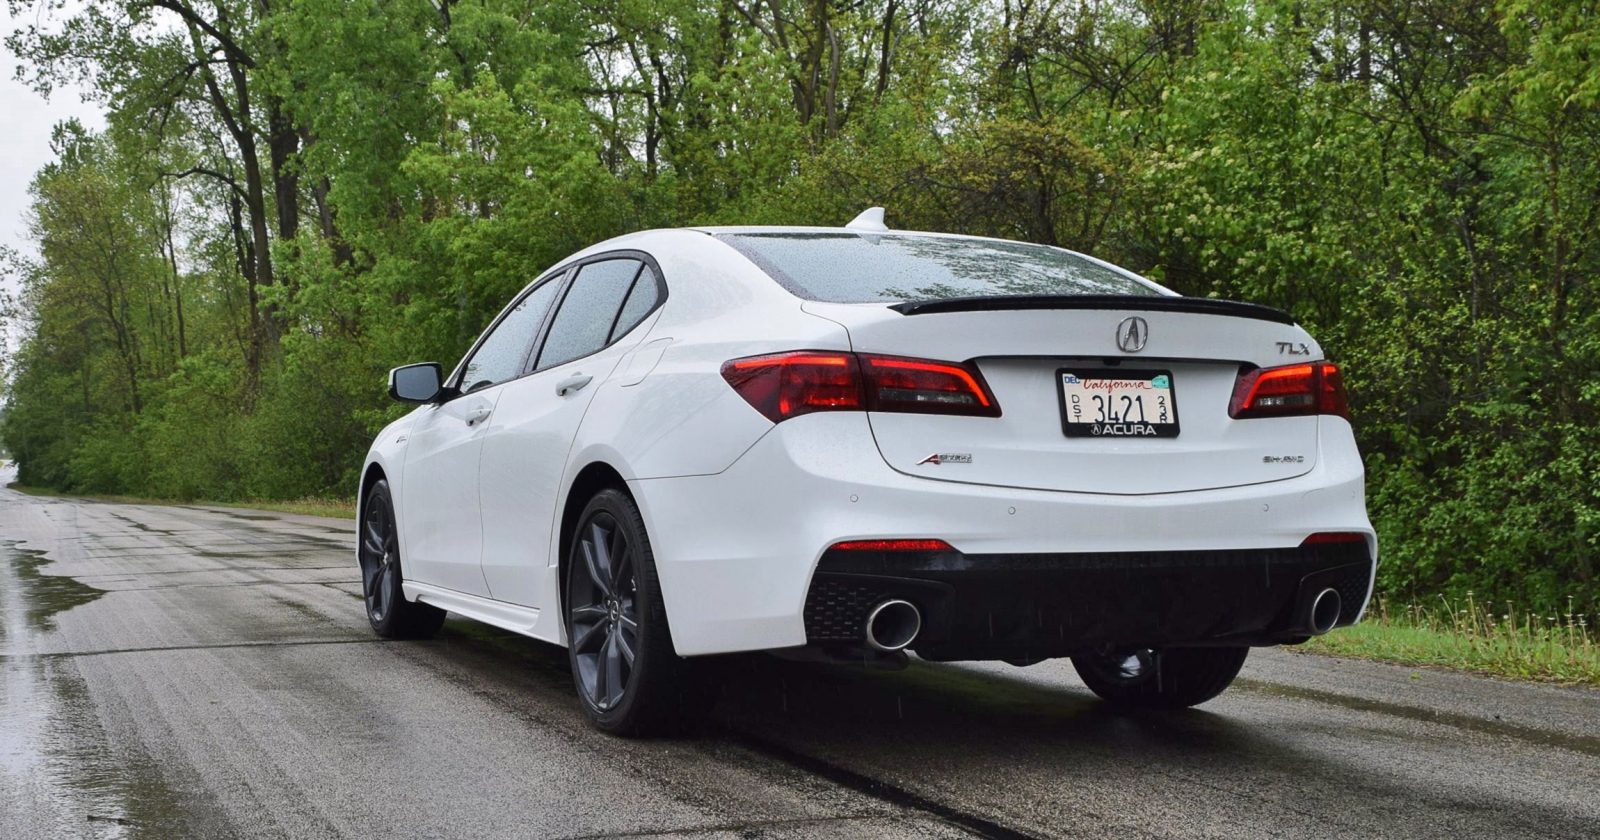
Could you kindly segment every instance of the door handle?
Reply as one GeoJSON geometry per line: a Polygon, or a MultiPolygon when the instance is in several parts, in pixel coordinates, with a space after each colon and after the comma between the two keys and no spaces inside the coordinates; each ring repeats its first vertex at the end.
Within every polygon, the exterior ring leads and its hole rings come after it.
{"type": "Polygon", "coordinates": [[[493,411],[492,407],[486,406],[480,406],[468,410],[465,414],[465,421],[468,426],[472,426],[488,418],[493,411]]]}
{"type": "Polygon", "coordinates": [[[557,396],[567,396],[586,387],[592,380],[594,376],[576,373],[556,383],[556,392],[557,396]]]}

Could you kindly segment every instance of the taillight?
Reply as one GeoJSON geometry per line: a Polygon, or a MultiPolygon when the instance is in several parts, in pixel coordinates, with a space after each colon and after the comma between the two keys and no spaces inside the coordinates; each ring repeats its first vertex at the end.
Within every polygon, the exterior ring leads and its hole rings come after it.
{"type": "Polygon", "coordinates": [[[726,362],[721,369],[723,377],[745,400],[774,423],[793,417],[817,411],[858,410],[864,408],[859,365],[854,354],[802,351],[744,358],[726,362]]]}
{"type": "Polygon", "coordinates": [[[866,411],[949,414],[1000,417],[1000,408],[977,369],[969,365],[909,358],[823,351],[800,351],[734,359],[722,365],[722,376],[755,409],[774,422],[817,411],[866,411]]]}
{"type": "Polygon", "coordinates": [[[1000,417],[1000,409],[977,370],[967,365],[888,356],[860,355],[867,389],[867,404],[870,411],[953,414],[992,417],[1000,417]]]}
{"type": "Polygon", "coordinates": [[[1230,416],[1236,419],[1264,417],[1299,416],[1325,414],[1349,418],[1347,398],[1339,367],[1331,362],[1314,362],[1281,367],[1258,369],[1241,374],[1236,383],[1229,409],[1230,416]]]}

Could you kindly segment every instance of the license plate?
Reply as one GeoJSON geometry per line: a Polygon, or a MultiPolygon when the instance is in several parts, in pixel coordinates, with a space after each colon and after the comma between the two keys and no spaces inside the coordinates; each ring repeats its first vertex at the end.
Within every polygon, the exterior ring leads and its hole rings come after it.
{"type": "Polygon", "coordinates": [[[1064,434],[1071,437],[1177,437],[1179,429],[1172,374],[1166,371],[1061,370],[1057,371],[1062,402],[1064,434]]]}

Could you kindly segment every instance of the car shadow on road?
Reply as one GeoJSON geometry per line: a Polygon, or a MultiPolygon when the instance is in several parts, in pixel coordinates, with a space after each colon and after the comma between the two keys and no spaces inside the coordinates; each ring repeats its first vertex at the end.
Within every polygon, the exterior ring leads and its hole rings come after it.
{"type": "Polygon", "coordinates": [[[741,730],[776,729],[791,737],[813,732],[829,741],[844,743],[883,739],[957,744],[979,739],[989,742],[1014,739],[1036,745],[1095,742],[1124,747],[1158,744],[1192,750],[1226,750],[1252,741],[1251,729],[1199,708],[1177,712],[1121,712],[1101,702],[1080,685],[1056,685],[958,665],[915,661],[902,671],[883,671],[854,666],[789,662],[764,655],[729,659],[718,668],[722,689],[716,716],[741,730]]]}
{"type": "MultiPolygon", "coordinates": [[[[1199,708],[1174,712],[1119,712],[1102,703],[1081,685],[1047,683],[959,665],[916,661],[900,671],[788,661],[764,653],[698,659],[702,677],[718,685],[717,699],[708,719],[710,730],[808,742],[895,738],[932,744],[962,742],[979,735],[989,740],[1015,738],[1036,744],[1097,742],[1118,749],[1142,746],[1225,752],[1256,742],[1252,727],[1199,708]]],[[[511,658],[545,698],[577,707],[565,650],[484,625],[451,620],[440,639],[458,650],[473,649],[487,658],[485,665],[503,673],[511,658]]]]}
{"type": "Polygon", "coordinates": [[[1055,664],[1012,673],[995,667],[917,662],[900,672],[794,662],[759,654],[701,660],[722,688],[706,723],[681,737],[643,742],[608,739],[584,725],[563,649],[469,622],[450,620],[441,635],[413,656],[516,709],[534,725],[554,726],[630,765],[649,755],[687,749],[708,753],[722,762],[753,754],[890,801],[938,802],[954,786],[965,791],[972,813],[1023,814],[1042,825],[1067,825],[1092,810],[1092,822],[1133,827],[1178,810],[1227,831],[1268,821],[1317,836],[1340,824],[1354,832],[1401,819],[1441,836],[1472,828],[1483,836],[1524,834],[1528,825],[1547,826],[1552,837],[1572,832],[1587,816],[1558,804],[1530,801],[1528,790],[1504,784],[1493,770],[1458,754],[1482,746],[1410,719],[1377,717],[1310,700],[1236,689],[1206,707],[1172,712],[1120,712],[1109,708],[1055,664]]]}

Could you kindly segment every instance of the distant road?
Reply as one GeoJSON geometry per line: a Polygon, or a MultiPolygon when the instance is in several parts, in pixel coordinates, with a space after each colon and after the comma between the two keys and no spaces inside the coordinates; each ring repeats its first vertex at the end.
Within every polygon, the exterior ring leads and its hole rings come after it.
{"type": "Polygon", "coordinates": [[[241,836],[338,837],[837,836],[1600,837],[1600,691],[1533,686],[1266,650],[1256,651],[1236,687],[1199,711],[1124,717],[1104,711],[1063,662],[1026,667],[916,664],[898,674],[792,664],[757,655],[727,666],[728,687],[708,731],[693,739],[631,743],[595,733],[582,721],[561,650],[455,619],[436,640],[417,643],[375,641],[361,611],[350,521],[238,510],[69,502],[0,491],[0,837],[241,836]]]}

